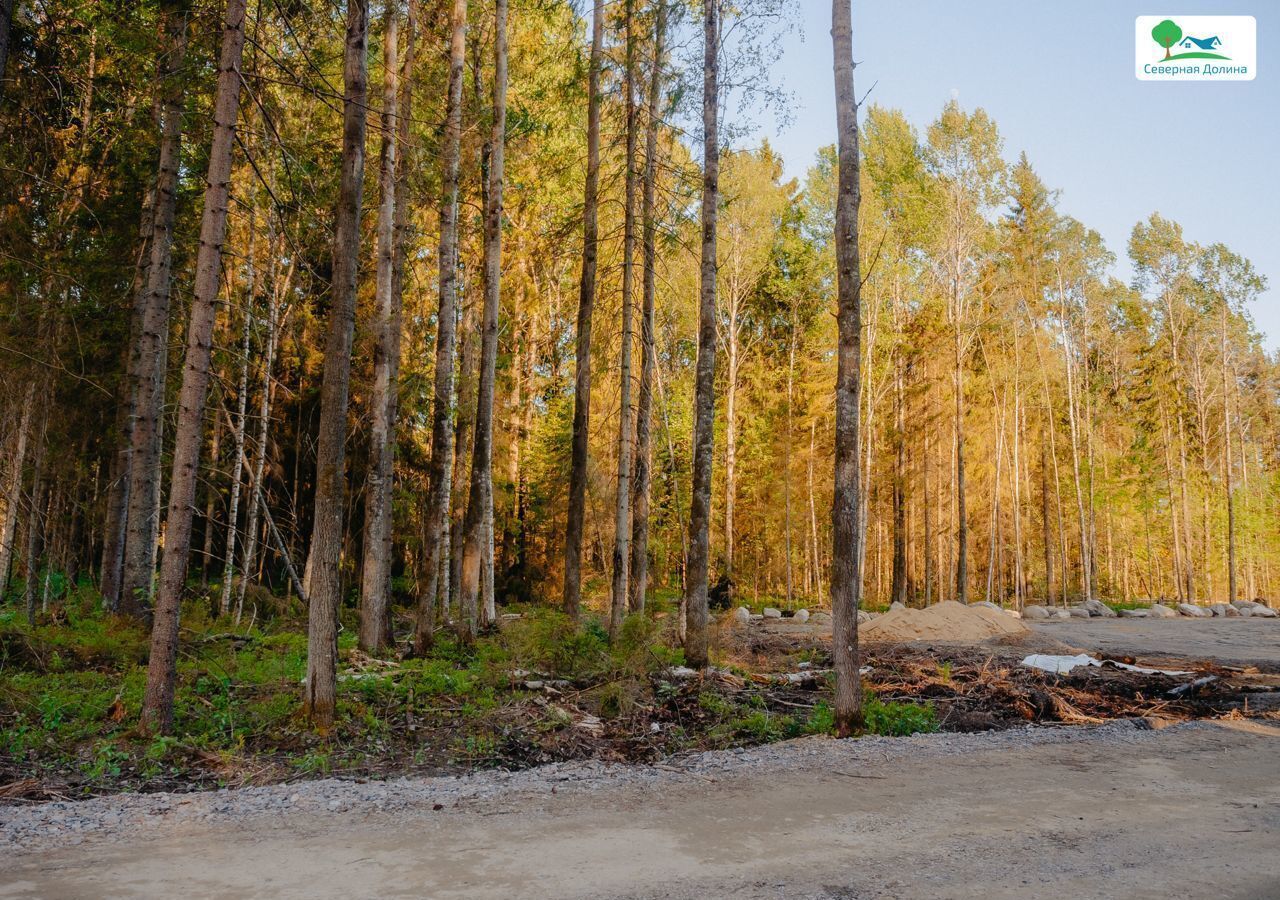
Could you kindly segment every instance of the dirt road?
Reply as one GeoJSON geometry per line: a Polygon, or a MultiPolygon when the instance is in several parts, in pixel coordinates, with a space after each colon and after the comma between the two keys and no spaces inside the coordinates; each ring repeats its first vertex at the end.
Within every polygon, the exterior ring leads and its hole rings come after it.
{"type": "MultiPolygon", "coordinates": [[[[369,792],[368,786],[338,786],[326,808],[236,816],[234,792],[193,799],[211,810],[207,818],[149,815],[147,823],[108,829],[78,846],[43,851],[37,839],[20,852],[0,854],[0,897],[531,897],[740,898],[1006,897],[1253,898],[1280,897],[1280,728],[1259,723],[1201,723],[1153,731],[1123,723],[1094,730],[1066,729],[854,741],[805,740],[641,772],[620,767],[576,781],[521,775],[473,799],[431,804],[426,794],[398,810],[341,794],[341,790],[369,792]]],[[[384,800],[398,789],[392,784],[378,787],[384,800]]]]}
{"type": "Polygon", "coordinates": [[[1280,619],[1229,618],[1189,619],[1075,618],[1055,621],[1028,623],[1036,632],[1088,650],[1156,657],[1170,656],[1217,660],[1221,662],[1258,664],[1269,669],[1280,668],[1280,619]]]}

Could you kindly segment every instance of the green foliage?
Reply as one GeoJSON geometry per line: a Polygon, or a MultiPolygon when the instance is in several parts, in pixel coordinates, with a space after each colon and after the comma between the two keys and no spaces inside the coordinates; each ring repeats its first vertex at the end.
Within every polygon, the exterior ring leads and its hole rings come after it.
{"type": "Polygon", "coordinates": [[[867,733],[885,736],[903,736],[919,733],[931,733],[939,730],[935,709],[931,705],[891,701],[882,701],[869,693],[864,703],[865,729],[867,733]]]}
{"type": "Polygon", "coordinates": [[[1156,43],[1168,50],[1178,42],[1183,36],[1182,30],[1173,20],[1165,19],[1153,27],[1151,34],[1156,43]]]}

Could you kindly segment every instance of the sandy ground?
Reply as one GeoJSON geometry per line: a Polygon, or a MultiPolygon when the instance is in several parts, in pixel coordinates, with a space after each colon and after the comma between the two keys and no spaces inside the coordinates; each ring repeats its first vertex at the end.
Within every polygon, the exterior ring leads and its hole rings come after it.
{"type": "Polygon", "coordinates": [[[1028,623],[1036,632],[1087,650],[1152,657],[1169,656],[1216,660],[1229,663],[1257,663],[1280,667],[1280,619],[1228,618],[1198,619],[1165,619],[1095,618],[1086,620],[1074,619],[1028,623]]]}
{"type": "Polygon", "coordinates": [[[1269,724],[1200,722],[1154,731],[1125,723],[1092,730],[1068,729],[839,742],[815,739],[761,749],[757,757],[635,781],[625,769],[584,786],[523,784],[436,811],[431,804],[379,813],[372,806],[211,821],[178,821],[96,837],[79,846],[0,855],[0,897],[522,897],[749,898],[1008,897],[1251,898],[1280,897],[1280,729],[1269,724]]]}

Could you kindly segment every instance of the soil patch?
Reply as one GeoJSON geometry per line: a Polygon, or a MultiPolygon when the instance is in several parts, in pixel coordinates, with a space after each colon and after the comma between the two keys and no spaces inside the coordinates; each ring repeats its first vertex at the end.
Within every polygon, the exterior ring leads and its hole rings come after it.
{"type": "Polygon", "coordinates": [[[860,637],[870,642],[899,642],[923,640],[965,642],[977,642],[1000,637],[1026,635],[1030,630],[1018,619],[988,607],[969,606],[953,601],[947,601],[923,609],[903,608],[890,611],[858,629],[860,637]]]}

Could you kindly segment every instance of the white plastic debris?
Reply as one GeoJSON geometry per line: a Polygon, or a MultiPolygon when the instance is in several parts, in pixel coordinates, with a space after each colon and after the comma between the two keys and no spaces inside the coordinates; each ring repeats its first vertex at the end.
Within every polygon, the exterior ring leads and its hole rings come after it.
{"type": "Polygon", "coordinates": [[[1073,656],[1044,654],[1031,654],[1022,661],[1022,665],[1055,674],[1067,674],[1076,668],[1083,666],[1101,667],[1106,665],[1143,674],[1160,674],[1172,676],[1188,675],[1193,673],[1186,671],[1151,669],[1110,660],[1100,660],[1085,654],[1081,654],[1073,656]]]}

